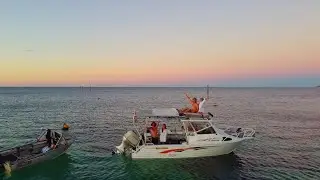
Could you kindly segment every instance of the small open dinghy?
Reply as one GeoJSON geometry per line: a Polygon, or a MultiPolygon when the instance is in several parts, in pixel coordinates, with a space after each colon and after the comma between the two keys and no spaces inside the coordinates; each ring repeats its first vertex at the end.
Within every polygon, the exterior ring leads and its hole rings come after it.
{"type": "Polygon", "coordinates": [[[53,144],[49,148],[47,141],[47,137],[46,137],[48,130],[42,132],[42,134],[37,138],[35,142],[30,143],[20,146],[5,150],[0,150],[0,172],[6,171],[11,172],[11,171],[23,168],[27,166],[36,164],[44,161],[53,159],[65,153],[71,145],[73,141],[70,136],[66,136],[64,132],[60,132],[53,130],[51,130],[53,144]]]}
{"type": "Polygon", "coordinates": [[[128,155],[135,159],[173,158],[192,158],[213,156],[217,156],[232,153],[243,141],[255,138],[254,137],[255,131],[250,128],[235,128],[219,129],[214,125],[214,121],[209,118],[213,116],[210,112],[208,117],[197,113],[184,114],[184,116],[180,116],[177,110],[173,108],[167,109],[153,109],[152,115],[146,116],[145,123],[142,127],[142,132],[138,132],[138,128],[136,125],[137,117],[135,113],[133,124],[135,129],[129,131],[123,136],[122,143],[118,146],[116,146],[116,151],[113,153],[128,155]],[[151,128],[153,132],[161,132],[156,136],[152,137],[151,128]],[[162,125],[162,130],[160,129],[162,125]]]}

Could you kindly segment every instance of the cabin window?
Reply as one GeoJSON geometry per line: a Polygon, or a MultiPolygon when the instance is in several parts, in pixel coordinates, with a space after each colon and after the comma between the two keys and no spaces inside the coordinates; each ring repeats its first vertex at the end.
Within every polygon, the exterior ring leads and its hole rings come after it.
{"type": "Polygon", "coordinates": [[[216,134],[215,130],[214,129],[211,125],[210,123],[206,122],[192,122],[192,124],[194,128],[195,129],[197,134],[216,134]]]}
{"type": "Polygon", "coordinates": [[[187,121],[185,123],[184,121],[184,126],[187,130],[187,132],[194,132],[194,131],[198,134],[216,134],[215,130],[214,129],[211,125],[211,124],[207,122],[203,122],[187,121]]]}
{"type": "Polygon", "coordinates": [[[194,132],[195,130],[193,123],[191,122],[186,121],[186,122],[183,123],[184,129],[188,132],[194,132]]]}
{"type": "Polygon", "coordinates": [[[197,132],[197,134],[216,134],[216,133],[212,127],[208,127],[208,128],[203,129],[197,132]]]}

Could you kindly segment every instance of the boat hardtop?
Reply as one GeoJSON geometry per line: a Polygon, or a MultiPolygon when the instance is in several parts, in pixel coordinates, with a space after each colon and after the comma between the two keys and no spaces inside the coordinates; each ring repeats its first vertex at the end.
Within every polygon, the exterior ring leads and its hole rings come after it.
{"type": "Polygon", "coordinates": [[[175,108],[155,108],[151,110],[151,115],[149,111],[148,114],[150,114],[145,116],[147,117],[155,117],[160,118],[177,119],[191,119],[189,118],[198,119],[209,119],[214,116],[209,112],[207,113],[209,114],[199,113],[179,113],[179,111],[175,108]]]}

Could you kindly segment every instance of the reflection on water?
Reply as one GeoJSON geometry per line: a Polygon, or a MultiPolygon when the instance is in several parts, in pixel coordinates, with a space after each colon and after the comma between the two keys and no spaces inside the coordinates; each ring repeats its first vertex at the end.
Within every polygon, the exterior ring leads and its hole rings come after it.
{"type": "Polygon", "coordinates": [[[121,158],[126,167],[125,168],[131,178],[138,179],[146,178],[153,179],[177,179],[175,178],[184,179],[231,179],[229,178],[236,179],[239,175],[242,167],[241,160],[238,156],[233,153],[230,154],[216,157],[197,158],[181,159],[164,159],[142,160],[131,160],[130,158],[124,157],[121,158]]]}
{"type": "MultiPolygon", "coordinates": [[[[244,143],[232,154],[213,158],[170,160],[152,160],[134,161],[121,156],[112,156],[111,152],[115,146],[120,144],[124,133],[132,128],[132,110],[145,111],[153,108],[182,107],[188,103],[183,94],[187,92],[197,97],[202,96],[206,93],[204,88],[92,88],[91,92],[86,89],[72,88],[0,88],[0,147],[9,148],[33,140],[41,127],[61,128],[64,121],[72,127],[69,131],[75,139],[74,143],[65,155],[54,160],[41,163],[12,173],[11,179],[26,179],[41,180],[45,179],[64,180],[82,179],[86,180],[105,179],[177,179],[181,180],[188,179],[204,180],[213,179],[298,179],[309,180],[320,179],[320,158],[319,154],[320,144],[315,142],[320,136],[320,110],[320,95],[318,89],[306,88],[257,88],[211,88],[212,99],[205,104],[205,110],[213,113],[216,126],[228,125],[254,128],[257,133],[256,139],[244,143]]],[[[145,122],[141,118],[141,123],[145,122]]]]}
{"type": "Polygon", "coordinates": [[[50,160],[37,164],[24,168],[20,170],[14,171],[11,174],[10,180],[15,180],[15,179],[19,180],[24,179],[34,179],[36,175],[37,176],[44,178],[52,179],[54,176],[54,179],[64,179],[64,176],[67,172],[71,165],[72,160],[70,159],[69,155],[65,154],[57,158],[52,160],[50,160]]]}
{"type": "Polygon", "coordinates": [[[242,167],[241,163],[241,159],[236,155],[233,153],[230,154],[216,157],[211,157],[191,160],[181,162],[180,167],[181,167],[186,170],[190,171],[198,177],[202,179],[213,178],[224,179],[228,179],[238,177],[240,173],[242,167]]]}

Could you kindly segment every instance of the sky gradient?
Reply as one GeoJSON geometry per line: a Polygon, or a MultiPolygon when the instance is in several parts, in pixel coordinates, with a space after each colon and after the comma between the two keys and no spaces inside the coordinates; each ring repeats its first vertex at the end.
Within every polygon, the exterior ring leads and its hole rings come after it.
{"type": "Polygon", "coordinates": [[[53,1],[41,0],[22,1],[18,0],[0,1],[0,86],[75,86],[91,84],[95,86],[126,85],[202,85],[209,84],[215,86],[311,86],[320,85],[320,0],[263,0],[259,1],[253,0],[223,0],[219,1],[209,0],[194,1],[190,0],[151,1],[134,0],[111,1],[101,0],[59,0],[53,1]]]}

